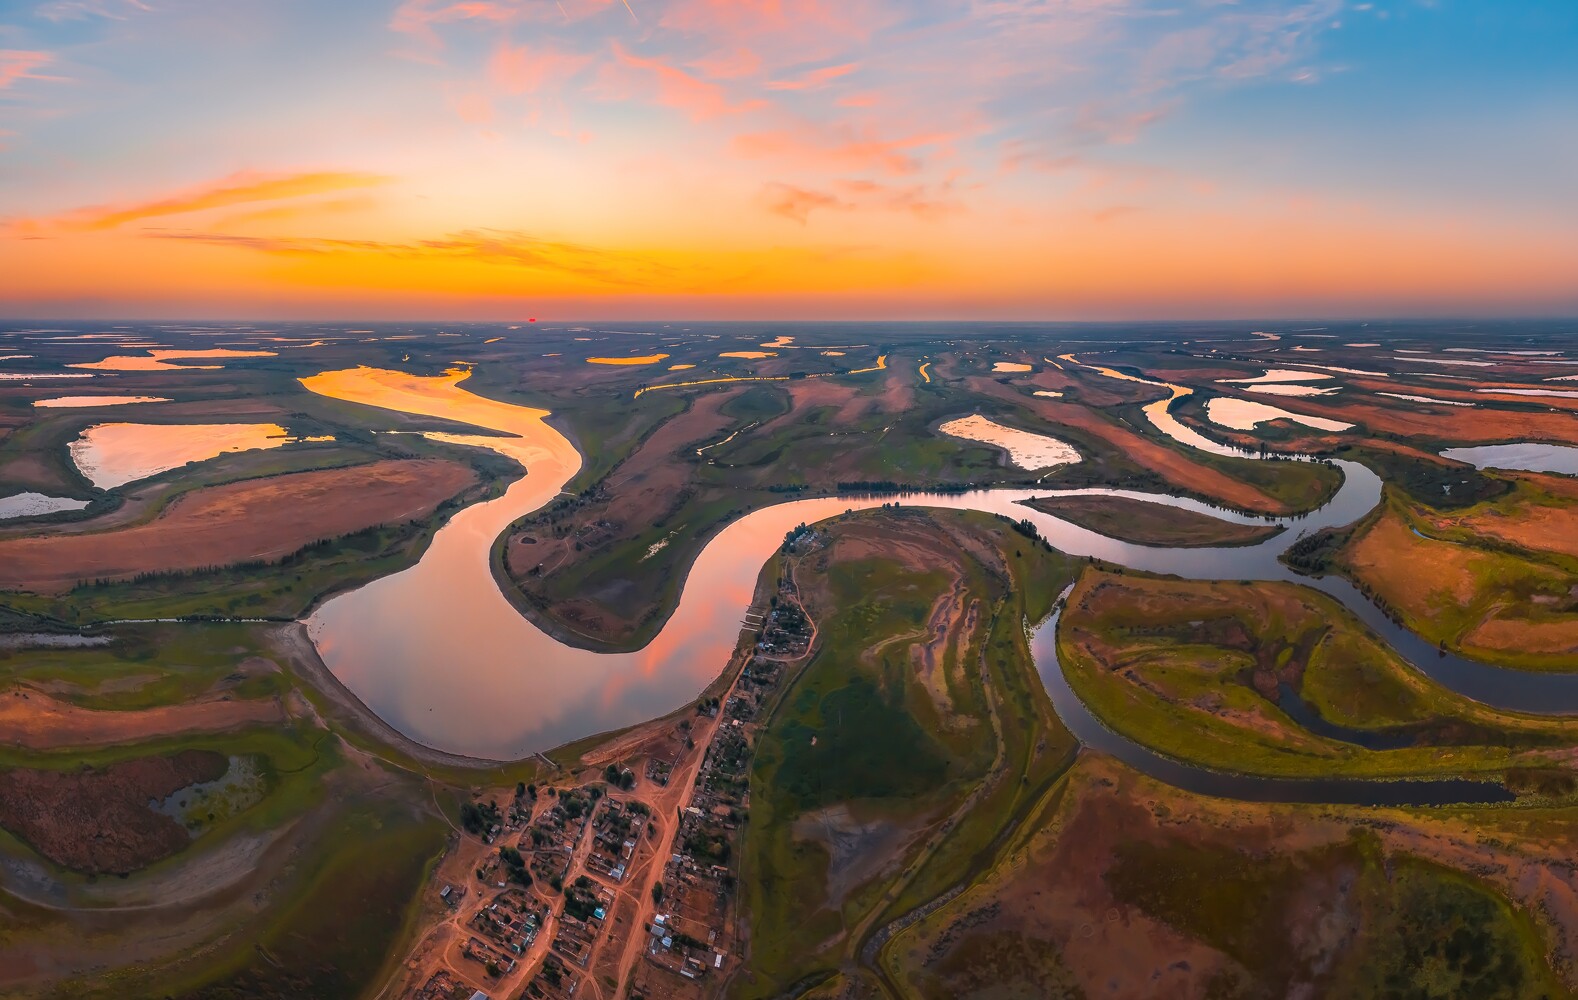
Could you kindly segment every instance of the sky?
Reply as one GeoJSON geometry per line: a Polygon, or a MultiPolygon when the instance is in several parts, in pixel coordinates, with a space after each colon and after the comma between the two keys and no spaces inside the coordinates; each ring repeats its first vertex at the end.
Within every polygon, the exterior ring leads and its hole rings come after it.
{"type": "Polygon", "coordinates": [[[333,0],[0,0],[0,316],[84,318],[403,319],[1140,319],[1578,314],[1578,4],[1570,0],[333,0]]]}

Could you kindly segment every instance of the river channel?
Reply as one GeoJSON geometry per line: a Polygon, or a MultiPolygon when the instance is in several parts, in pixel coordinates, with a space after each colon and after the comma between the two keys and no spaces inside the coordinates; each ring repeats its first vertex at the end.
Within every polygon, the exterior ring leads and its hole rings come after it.
{"type": "MultiPolygon", "coordinates": [[[[1325,506],[1300,516],[1273,521],[1233,513],[1190,499],[1109,489],[1051,490],[993,489],[962,493],[794,500],[756,511],[727,526],[704,548],[690,569],[677,607],[654,641],[634,653],[598,653],[561,644],[523,617],[500,592],[489,565],[491,546],[510,523],[552,501],[580,468],[581,457],[540,411],[481,397],[459,388],[464,369],[433,378],[362,367],[304,379],[308,389],[334,398],[470,424],[505,436],[429,435],[444,441],[491,449],[518,461],[529,471],[500,497],[461,510],[439,532],[417,565],[326,601],[306,624],[327,667],[376,713],[409,737],[437,749],[484,758],[511,759],[663,715],[690,700],[717,676],[736,645],[761,566],[793,526],[898,500],[905,505],[983,511],[1031,521],[1053,546],[1074,556],[1091,556],[1141,570],[1193,578],[1293,580],[1326,591],[1354,611],[1420,670],[1458,692],[1496,706],[1547,712],[1578,711],[1578,675],[1522,673],[1445,655],[1390,621],[1343,580],[1298,577],[1276,558],[1304,533],[1352,523],[1380,502],[1381,481],[1361,464],[1338,462],[1344,484],[1325,506]],[[1231,548],[1157,548],[1118,541],[1020,504],[1030,497],[1054,495],[1128,496],[1242,522],[1283,524],[1287,530],[1257,545],[1231,548]]],[[[1191,769],[1129,742],[1094,722],[1102,737],[1070,722],[1079,738],[1112,753],[1114,738],[1138,753],[1123,758],[1164,781],[1184,782],[1172,767],[1206,775],[1211,785],[1197,790],[1243,798],[1387,803],[1503,799],[1498,787],[1471,782],[1410,782],[1399,792],[1384,782],[1318,781],[1310,785],[1191,769]]],[[[1037,632],[1036,658],[1059,713],[1067,720],[1088,716],[1055,668],[1055,618],[1037,632]]]]}

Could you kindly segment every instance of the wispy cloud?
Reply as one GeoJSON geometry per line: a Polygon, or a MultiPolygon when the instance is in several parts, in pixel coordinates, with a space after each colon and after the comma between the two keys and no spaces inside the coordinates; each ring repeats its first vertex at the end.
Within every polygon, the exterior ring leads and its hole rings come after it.
{"type": "Polygon", "coordinates": [[[26,79],[50,79],[50,77],[35,74],[33,71],[54,62],[54,56],[49,52],[29,50],[0,50],[0,90],[8,89],[18,81],[26,79]]]}
{"type": "Polygon", "coordinates": [[[858,69],[858,64],[851,62],[814,70],[797,78],[769,81],[766,85],[767,89],[778,91],[797,91],[817,89],[836,79],[849,75],[858,69]]]}
{"type": "Polygon", "coordinates": [[[589,55],[559,51],[551,48],[532,49],[525,46],[513,46],[504,41],[495,49],[487,64],[487,77],[498,88],[510,94],[536,93],[548,87],[565,82],[585,68],[592,61],[589,55]]]}
{"type": "Polygon", "coordinates": [[[69,212],[44,223],[54,222],[67,228],[90,231],[109,230],[134,222],[250,203],[277,201],[381,185],[391,178],[374,174],[338,172],[315,172],[275,176],[235,175],[170,196],[122,205],[106,205],[87,207],[69,212]]]}
{"type": "Polygon", "coordinates": [[[704,121],[726,115],[741,113],[764,106],[759,100],[731,101],[726,90],[719,84],[699,78],[678,67],[656,59],[639,57],[628,52],[616,41],[613,46],[614,55],[624,66],[653,74],[657,84],[656,100],[660,103],[684,112],[697,121],[704,121]]]}
{"type": "Polygon", "coordinates": [[[890,138],[873,133],[839,129],[829,132],[808,126],[795,129],[748,133],[733,138],[732,147],[737,154],[748,158],[771,159],[815,171],[876,171],[897,175],[915,174],[922,169],[919,152],[946,142],[954,137],[948,134],[924,132],[890,138]]]}
{"type": "Polygon", "coordinates": [[[113,20],[123,20],[134,14],[151,12],[153,8],[140,0],[50,0],[39,5],[34,12],[38,17],[55,22],[103,18],[113,20]]]}
{"type": "Polygon", "coordinates": [[[519,4],[486,0],[405,0],[396,9],[390,21],[390,28],[434,47],[442,46],[442,41],[436,29],[442,25],[472,20],[486,22],[496,25],[508,23],[521,18],[522,10],[519,4]]]}
{"type": "Polygon", "coordinates": [[[669,269],[644,255],[608,250],[578,243],[547,240],[522,231],[475,229],[453,233],[440,238],[401,242],[313,237],[268,237],[174,230],[149,230],[144,236],[164,240],[202,243],[274,255],[382,257],[435,262],[473,262],[525,270],[565,274],[610,285],[640,285],[663,277],[669,269]]]}
{"type": "Polygon", "coordinates": [[[924,184],[891,185],[865,179],[846,179],[833,182],[829,190],[816,190],[780,182],[768,182],[757,195],[757,203],[769,212],[805,226],[815,211],[851,212],[874,210],[906,213],[922,220],[936,220],[963,210],[963,204],[957,197],[951,180],[935,187],[924,184]]]}
{"type": "Polygon", "coordinates": [[[819,209],[850,210],[853,206],[828,192],[811,190],[779,182],[772,182],[764,186],[758,197],[758,202],[769,212],[805,225],[813,211],[819,209]]]}

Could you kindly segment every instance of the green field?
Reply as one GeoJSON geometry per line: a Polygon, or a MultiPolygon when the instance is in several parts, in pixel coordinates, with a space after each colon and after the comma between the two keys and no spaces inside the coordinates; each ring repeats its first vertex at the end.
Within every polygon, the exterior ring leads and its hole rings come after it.
{"type": "Polygon", "coordinates": [[[1450,694],[1401,662],[1347,612],[1322,595],[1286,584],[1195,583],[1090,570],[1074,593],[1059,638],[1059,656],[1071,686],[1094,712],[1120,734],[1179,759],[1227,771],[1287,776],[1343,775],[1401,777],[1437,774],[1445,761],[1455,773],[1498,773],[1568,743],[1558,722],[1537,717],[1495,712],[1450,694]],[[1279,707],[1280,686],[1292,687],[1325,722],[1355,730],[1352,740],[1309,732],[1279,707]],[[1360,745],[1367,736],[1392,736],[1401,745],[1383,748],[1360,745]]]}
{"type": "Polygon", "coordinates": [[[758,744],[751,784],[753,809],[741,866],[752,925],[752,978],[735,992],[756,997],[830,974],[839,954],[853,955],[880,924],[941,893],[990,856],[1067,761],[1071,742],[1051,714],[1027,653],[1022,624],[1027,614],[1045,615],[1060,582],[1069,578],[1069,563],[983,515],[892,513],[877,511],[842,519],[827,530],[833,540],[896,529],[954,532],[985,541],[1004,556],[997,570],[950,546],[936,565],[963,575],[964,592],[979,602],[980,625],[951,668],[945,711],[910,664],[910,644],[926,640],[925,617],[947,581],[939,572],[880,558],[840,562],[825,578],[829,614],[821,618],[818,651],[785,694],[758,744]],[[806,835],[832,806],[864,829],[860,836],[910,843],[891,864],[866,870],[864,883],[849,885],[850,857],[833,857],[826,839],[806,835]],[[836,883],[845,889],[839,900],[815,888],[836,883]]]}

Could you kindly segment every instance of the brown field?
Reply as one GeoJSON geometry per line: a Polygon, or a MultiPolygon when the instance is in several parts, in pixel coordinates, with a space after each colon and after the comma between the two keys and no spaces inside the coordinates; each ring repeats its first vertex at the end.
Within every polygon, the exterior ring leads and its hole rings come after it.
{"type": "Polygon", "coordinates": [[[1118,777],[1116,766],[1082,755],[1081,770],[1087,773],[1052,825],[1039,834],[1025,852],[895,944],[893,955],[920,996],[1071,997],[1094,994],[1111,997],[1200,997],[1232,965],[1230,958],[1138,911],[1119,906],[1103,877],[1114,861],[1114,846],[1124,838],[1157,836],[1155,817],[1123,792],[1090,787],[1097,774],[1118,777]]]}
{"type": "Polygon", "coordinates": [[[1546,552],[1578,559],[1578,480],[1556,476],[1531,474],[1517,476],[1522,488],[1514,496],[1471,508],[1462,512],[1444,513],[1421,507],[1414,507],[1413,514],[1439,531],[1463,530],[1535,552],[1546,552]]]}
{"type": "Polygon", "coordinates": [[[906,981],[912,995],[1023,998],[1094,996],[1117,998],[1340,995],[1337,983],[1363,979],[1366,956],[1385,952],[1387,938],[1366,927],[1377,902],[1360,892],[1366,863],[1353,847],[1360,824],[1386,866],[1409,857],[1475,873],[1526,911],[1542,914],[1547,958],[1570,980],[1578,932],[1578,898],[1566,874],[1571,828],[1506,813],[1431,814],[1343,807],[1265,805],[1189,795],[1142,777],[1103,755],[1083,753],[1062,796],[1031,839],[969,890],[892,943],[883,961],[906,981]],[[1187,919],[1169,918],[1146,909],[1154,895],[1165,898],[1174,875],[1167,861],[1188,862],[1209,857],[1234,884],[1219,898],[1204,897],[1187,919]],[[1266,925],[1231,931],[1214,911],[1280,897],[1266,925]],[[1292,873],[1276,881],[1261,872],[1290,864],[1292,873]],[[1125,858],[1151,858],[1151,868],[1123,864],[1125,858]]]}
{"type": "Polygon", "coordinates": [[[285,713],[277,699],[238,700],[218,697],[142,710],[108,711],[88,709],[55,699],[42,691],[19,688],[0,698],[0,728],[5,744],[35,750],[111,745],[175,735],[224,731],[258,723],[285,722],[285,713]]]}
{"type": "MultiPolygon", "coordinates": [[[[969,380],[970,390],[1028,409],[1042,420],[1079,429],[1099,438],[1133,462],[1155,473],[1175,486],[1242,510],[1258,513],[1282,514],[1291,512],[1291,508],[1251,486],[1214,469],[1195,463],[1178,451],[1100,416],[1085,403],[1095,398],[1089,388],[1081,387],[1081,402],[1068,402],[1027,395],[1015,387],[1003,386],[990,379],[977,377],[969,380]]],[[[1144,386],[1134,386],[1143,392],[1135,398],[1144,399],[1160,398],[1159,392],[1144,386]]],[[[1121,386],[1133,384],[1103,378],[1103,382],[1121,386]]],[[[1113,402],[1121,402],[1131,397],[1113,396],[1113,402]]]]}
{"type": "Polygon", "coordinates": [[[1372,526],[1353,539],[1341,554],[1349,573],[1368,587],[1423,635],[1476,654],[1519,660],[1543,666],[1567,666],[1578,651],[1578,614],[1572,613],[1578,585],[1573,575],[1545,564],[1459,542],[1419,537],[1395,507],[1390,507],[1372,526]]]}
{"type": "MultiPolygon", "coordinates": [[[[1355,423],[1374,432],[1466,443],[1535,440],[1578,444],[1578,417],[1567,413],[1543,411],[1517,411],[1486,408],[1485,403],[1503,399],[1526,404],[1533,398],[1482,396],[1471,397],[1481,405],[1475,408],[1455,407],[1436,407],[1425,410],[1420,405],[1391,400],[1323,404],[1315,397],[1278,399],[1277,405],[1291,411],[1355,423]]],[[[1399,384],[1380,385],[1386,391],[1413,391],[1412,387],[1399,388],[1399,384]]],[[[1431,388],[1426,394],[1445,395],[1431,388]]]]}
{"type": "Polygon", "coordinates": [[[69,488],[58,471],[36,454],[23,451],[8,460],[0,460],[0,480],[23,490],[35,490],[47,493],[69,488]]]}
{"type": "Polygon", "coordinates": [[[1357,388],[1373,392],[1406,392],[1446,400],[1472,403],[1482,407],[1500,403],[1519,405],[1533,404],[1559,410],[1578,410],[1578,398],[1552,396],[1536,397],[1488,392],[1477,392],[1471,390],[1520,389],[1548,389],[1558,391],[1573,387],[1562,383],[1550,384],[1512,383],[1497,381],[1454,380],[1452,385],[1407,386],[1394,382],[1378,380],[1358,380],[1353,383],[1357,388]]]}
{"type": "Polygon", "coordinates": [[[94,534],[48,535],[0,540],[0,588],[60,593],[85,580],[126,578],[145,572],[180,571],[283,557],[311,543],[382,524],[426,517],[441,503],[477,482],[472,468],[446,459],[382,461],[350,468],[302,472],[196,490],[176,500],[154,521],[121,530],[94,534]]]}
{"type": "Polygon", "coordinates": [[[1037,399],[1030,406],[1043,419],[1081,429],[1101,438],[1137,463],[1155,472],[1174,485],[1208,497],[1212,497],[1239,509],[1260,513],[1288,513],[1288,507],[1252,487],[1216,470],[1194,463],[1173,449],[1105,420],[1083,406],[1037,399]]]}
{"type": "Polygon", "coordinates": [[[0,772],[0,825],[19,836],[46,858],[72,870],[90,874],[121,874],[135,871],[182,850],[191,840],[177,820],[149,808],[150,800],[163,799],[187,785],[222,778],[229,764],[223,755],[209,751],[186,750],[167,756],[145,757],[113,764],[103,769],[72,771],[17,769],[0,772]]]}
{"type": "Polygon", "coordinates": [[[788,412],[764,423],[757,433],[769,435],[781,429],[795,426],[803,422],[808,411],[818,407],[835,407],[834,424],[850,424],[869,414],[882,413],[902,413],[912,405],[914,396],[913,373],[904,369],[890,368],[882,377],[882,390],[879,395],[861,391],[862,387],[833,379],[802,380],[791,382],[782,387],[791,397],[791,407],[788,412]]]}

